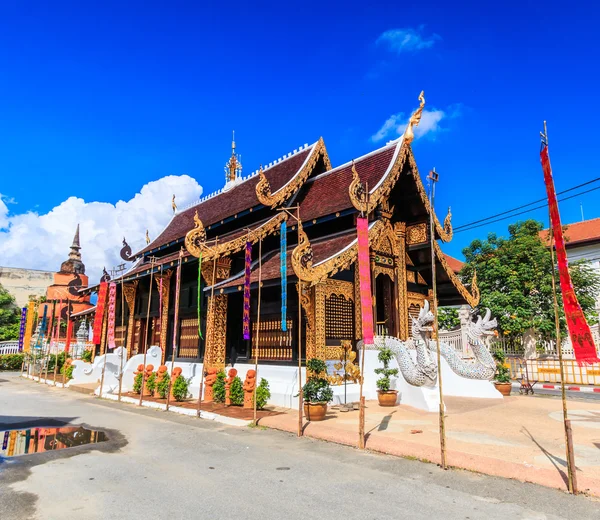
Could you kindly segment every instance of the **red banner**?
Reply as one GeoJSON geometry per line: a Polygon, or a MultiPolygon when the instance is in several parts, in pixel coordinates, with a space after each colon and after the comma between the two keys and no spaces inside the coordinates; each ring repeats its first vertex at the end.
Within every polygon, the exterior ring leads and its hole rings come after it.
{"type": "Polygon", "coordinates": [[[589,363],[600,362],[597,355],[596,348],[587,321],[576,296],[568,268],[568,264],[554,184],[548,151],[548,147],[544,146],[540,154],[547,193],[554,241],[556,248],[557,259],[563,303],[568,330],[572,343],[576,360],[580,363],[589,363]]]}
{"type": "Polygon", "coordinates": [[[112,281],[109,286],[109,296],[108,319],[107,338],[108,348],[112,350],[116,347],[115,340],[115,321],[116,299],[116,284],[112,281]]]}
{"type": "Polygon", "coordinates": [[[371,287],[371,280],[368,231],[368,219],[359,217],[357,221],[358,264],[361,302],[362,326],[362,334],[364,344],[373,344],[373,311],[371,287]]]}
{"type": "Polygon", "coordinates": [[[93,342],[96,346],[101,343],[102,328],[108,284],[107,282],[101,282],[99,286],[98,295],[98,299],[96,305],[96,309],[94,321],[93,326],[93,342]]]}

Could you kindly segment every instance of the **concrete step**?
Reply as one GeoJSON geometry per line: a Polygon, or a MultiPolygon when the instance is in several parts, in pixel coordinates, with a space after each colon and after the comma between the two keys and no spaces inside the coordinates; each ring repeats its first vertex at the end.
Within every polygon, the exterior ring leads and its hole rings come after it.
{"type": "Polygon", "coordinates": [[[77,384],[73,384],[69,385],[69,389],[74,391],[86,394],[93,394],[96,389],[99,385],[99,383],[81,383],[77,384]]]}

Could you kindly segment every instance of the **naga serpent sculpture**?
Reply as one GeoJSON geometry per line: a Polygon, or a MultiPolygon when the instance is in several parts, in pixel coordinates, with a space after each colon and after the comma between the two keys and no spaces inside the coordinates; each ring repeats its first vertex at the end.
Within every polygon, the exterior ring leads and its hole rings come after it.
{"type": "MultiPolygon", "coordinates": [[[[379,350],[384,347],[391,349],[395,356],[401,373],[406,381],[413,386],[436,386],[438,369],[434,356],[436,349],[436,343],[428,338],[428,334],[432,329],[431,324],[434,318],[429,308],[429,303],[426,299],[417,319],[412,318],[412,339],[406,342],[392,336],[375,336],[373,345],[366,345],[366,350],[379,350]],[[413,348],[416,352],[416,363],[414,362],[410,352],[413,348]]],[[[470,346],[476,359],[475,362],[462,359],[453,347],[440,340],[440,352],[453,372],[460,376],[468,379],[489,380],[493,378],[496,368],[494,360],[482,338],[492,334],[497,325],[496,319],[491,319],[491,311],[487,309],[484,317],[479,316],[476,322],[470,321],[466,331],[470,346]]],[[[361,340],[357,345],[359,350],[364,347],[361,340]]]]}
{"type": "MultiPolygon", "coordinates": [[[[452,370],[460,376],[468,379],[491,380],[494,376],[496,369],[496,364],[488,348],[483,341],[483,337],[493,334],[493,330],[497,327],[497,323],[496,319],[491,319],[491,312],[489,308],[486,308],[486,313],[484,317],[479,316],[476,322],[471,321],[468,323],[466,332],[469,340],[469,344],[476,359],[476,362],[466,361],[460,357],[452,346],[440,341],[440,352],[452,370]]],[[[429,350],[435,352],[436,348],[435,342],[428,341],[429,350]]]]}
{"type": "MultiPolygon", "coordinates": [[[[374,344],[364,346],[368,350],[379,350],[384,347],[389,349],[394,353],[400,370],[405,380],[413,386],[435,386],[437,379],[437,366],[431,357],[427,349],[426,344],[422,339],[426,338],[426,334],[432,330],[430,324],[433,320],[433,315],[429,309],[429,304],[426,300],[424,307],[420,310],[418,318],[412,318],[412,339],[406,342],[390,336],[374,336],[374,344]],[[416,351],[416,363],[414,362],[410,352],[413,346],[416,351]]],[[[363,340],[358,343],[358,350],[363,349],[363,340]]]]}

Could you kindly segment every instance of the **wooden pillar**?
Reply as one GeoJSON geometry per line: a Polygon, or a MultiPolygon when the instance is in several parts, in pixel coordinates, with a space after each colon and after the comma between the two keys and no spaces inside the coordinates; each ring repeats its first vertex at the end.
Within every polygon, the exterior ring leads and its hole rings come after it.
{"type": "Polygon", "coordinates": [[[224,294],[215,294],[214,297],[208,299],[207,321],[204,357],[204,366],[212,368],[224,368],[226,359],[226,337],[228,296],[224,294]]]}
{"type": "Polygon", "coordinates": [[[165,363],[167,339],[169,306],[170,284],[170,279],[172,274],[172,270],[167,270],[161,275],[155,275],[155,281],[160,291],[160,281],[162,278],[162,309],[159,309],[160,315],[160,332],[159,345],[162,351],[161,365],[165,363]]]}
{"type": "Polygon", "coordinates": [[[399,222],[394,225],[394,229],[396,237],[396,273],[395,277],[396,295],[396,304],[398,316],[398,337],[402,340],[407,340],[409,335],[409,317],[408,310],[407,287],[406,260],[406,223],[399,222]]]}
{"type": "Polygon", "coordinates": [[[306,360],[308,360],[316,357],[316,330],[315,315],[314,288],[305,282],[300,282],[297,286],[297,290],[300,291],[300,297],[301,305],[305,315],[306,323],[306,328],[303,335],[306,343],[305,351],[306,360]]]}
{"type": "Polygon", "coordinates": [[[124,284],[123,287],[125,299],[128,307],[129,315],[127,330],[127,359],[130,359],[134,336],[134,323],[135,301],[136,294],[138,283],[138,279],[132,283],[124,284]]]}

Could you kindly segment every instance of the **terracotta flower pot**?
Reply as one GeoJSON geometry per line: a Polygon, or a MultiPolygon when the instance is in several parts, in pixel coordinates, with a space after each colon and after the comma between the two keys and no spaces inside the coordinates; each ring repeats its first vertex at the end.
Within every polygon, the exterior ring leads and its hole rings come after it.
{"type": "Polygon", "coordinates": [[[494,384],[497,390],[504,396],[508,396],[511,394],[512,386],[512,385],[509,381],[508,383],[494,382],[494,384]]]}
{"type": "Polygon", "coordinates": [[[378,400],[380,406],[391,407],[396,405],[398,391],[394,390],[386,391],[387,392],[378,391],[378,400]]]}
{"type": "Polygon", "coordinates": [[[320,421],[324,420],[326,415],[327,409],[327,403],[314,403],[304,402],[304,414],[308,421],[320,421]]]}

